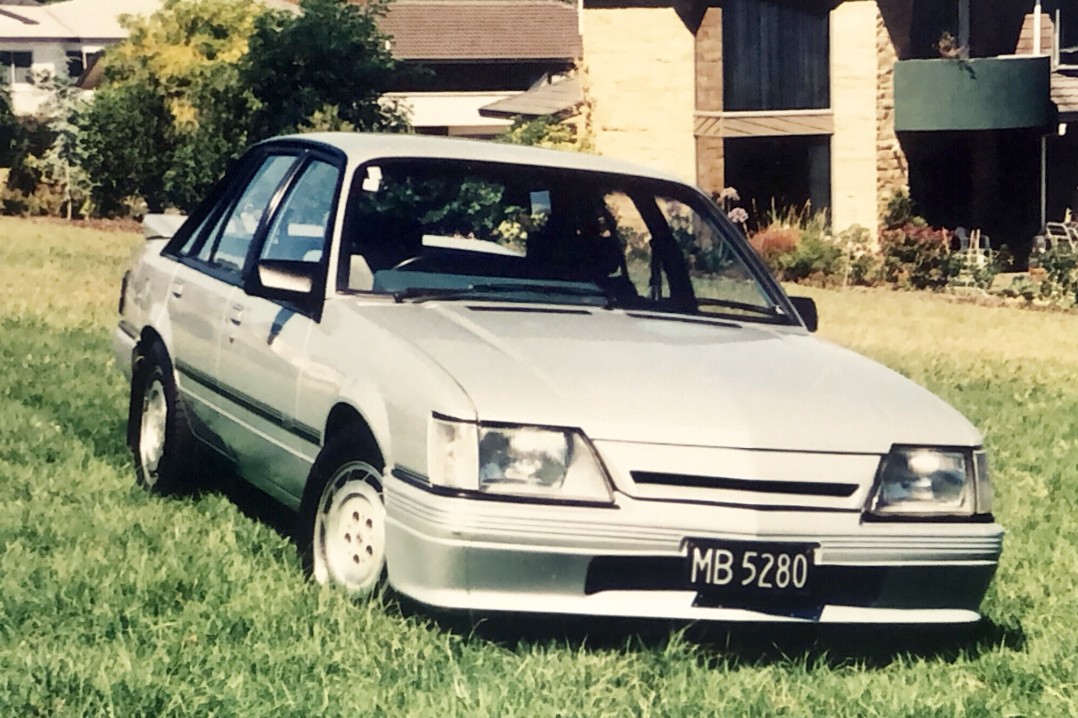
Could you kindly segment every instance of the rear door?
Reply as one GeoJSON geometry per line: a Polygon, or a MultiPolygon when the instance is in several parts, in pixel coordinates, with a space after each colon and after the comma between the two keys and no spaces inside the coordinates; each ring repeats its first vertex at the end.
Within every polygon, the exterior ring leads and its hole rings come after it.
{"type": "Polygon", "coordinates": [[[171,353],[182,393],[196,420],[194,429],[202,438],[218,448],[225,448],[220,439],[223,418],[227,413],[226,400],[231,390],[219,375],[220,344],[230,323],[228,309],[241,289],[243,269],[254,238],[273,202],[298,161],[296,153],[258,153],[240,166],[239,175],[219,200],[195,215],[196,226],[190,233],[177,238],[177,245],[167,249],[180,263],[169,290],[168,311],[172,335],[171,353]]]}

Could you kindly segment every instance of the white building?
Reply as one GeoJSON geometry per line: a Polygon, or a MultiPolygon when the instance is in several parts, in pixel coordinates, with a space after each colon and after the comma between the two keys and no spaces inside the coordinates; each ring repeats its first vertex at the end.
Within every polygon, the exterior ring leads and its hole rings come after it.
{"type": "Polygon", "coordinates": [[[123,15],[150,15],[160,7],[162,0],[68,0],[45,6],[26,4],[8,4],[0,0],[0,78],[10,89],[15,114],[35,114],[48,95],[33,85],[32,79],[37,72],[58,73],[65,71],[73,77],[78,78],[104,48],[127,37],[127,33],[118,20],[123,15]]]}

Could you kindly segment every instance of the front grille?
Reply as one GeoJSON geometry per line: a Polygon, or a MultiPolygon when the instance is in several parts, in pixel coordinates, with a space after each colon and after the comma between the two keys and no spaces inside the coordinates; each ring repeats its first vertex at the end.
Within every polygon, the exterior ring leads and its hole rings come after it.
{"type": "Polygon", "coordinates": [[[675,486],[697,488],[726,490],[755,493],[794,496],[809,496],[846,498],[852,496],[859,488],[857,484],[836,483],[757,480],[639,471],[632,471],[631,475],[635,484],[644,485],[675,486]]]}

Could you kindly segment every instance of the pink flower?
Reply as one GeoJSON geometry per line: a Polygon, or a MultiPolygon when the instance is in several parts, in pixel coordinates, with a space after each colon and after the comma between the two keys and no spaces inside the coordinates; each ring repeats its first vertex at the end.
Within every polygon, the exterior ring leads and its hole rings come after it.
{"type": "Polygon", "coordinates": [[[733,222],[737,224],[744,224],[748,219],[748,215],[746,210],[740,207],[731,209],[728,213],[728,218],[733,222]]]}

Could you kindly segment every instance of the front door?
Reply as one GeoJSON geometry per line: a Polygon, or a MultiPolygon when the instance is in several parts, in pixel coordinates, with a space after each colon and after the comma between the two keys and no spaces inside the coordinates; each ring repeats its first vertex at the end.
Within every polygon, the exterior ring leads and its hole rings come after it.
{"type": "MultiPolygon", "coordinates": [[[[301,374],[306,370],[306,344],[317,314],[309,307],[298,307],[286,301],[272,300],[239,292],[228,303],[218,376],[234,391],[228,438],[241,458],[240,473],[248,480],[282,500],[298,506],[306,476],[321,443],[321,427],[307,426],[296,420],[297,391],[301,374]]],[[[327,159],[311,156],[306,159],[270,220],[255,260],[280,260],[310,264],[324,277],[328,259],[327,248],[341,175],[340,167],[327,159]]]]}

